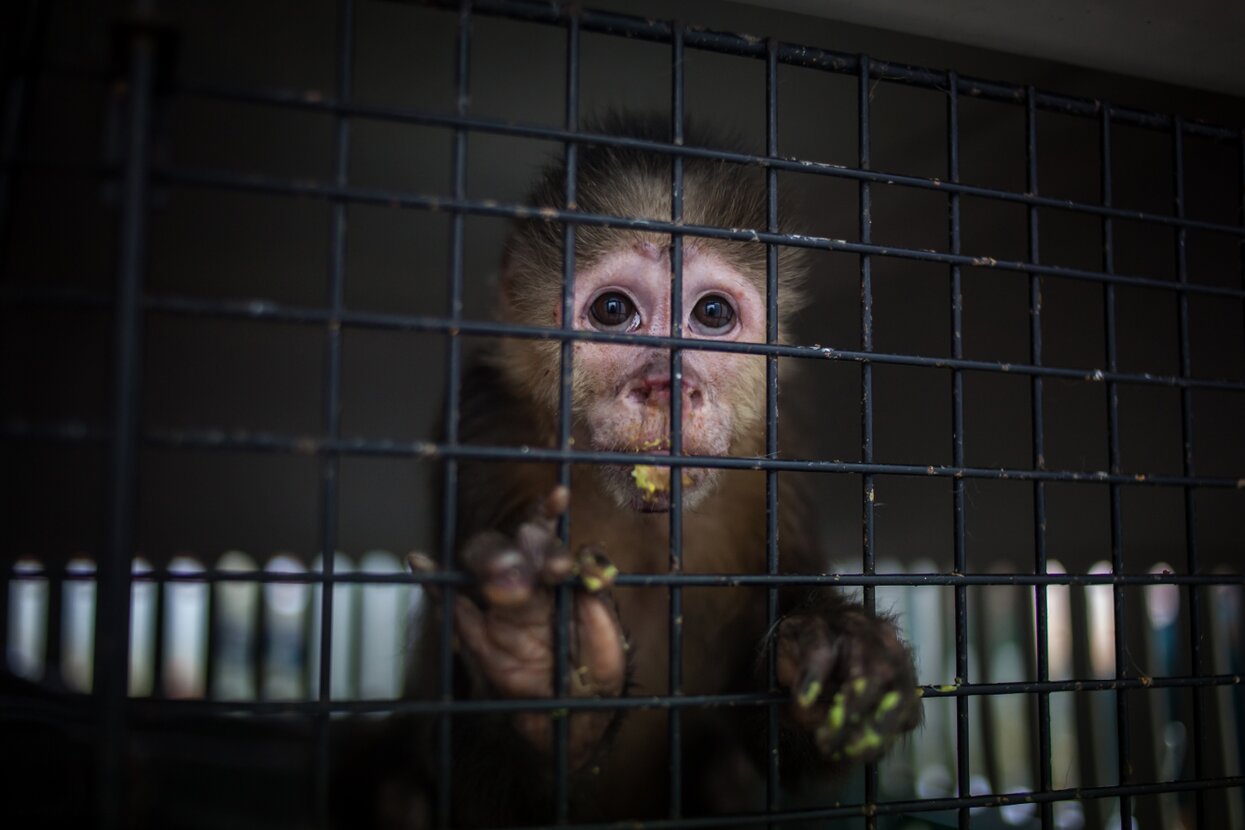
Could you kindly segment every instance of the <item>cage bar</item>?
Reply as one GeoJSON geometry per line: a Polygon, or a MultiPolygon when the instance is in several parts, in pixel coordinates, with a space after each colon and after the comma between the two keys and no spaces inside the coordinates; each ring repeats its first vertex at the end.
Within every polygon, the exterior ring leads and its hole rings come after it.
{"type": "MultiPolygon", "coordinates": [[[[1037,694],[1038,749],[1038,785],[1041,792],[1052,789],[1051,770],[1050,700],[1048,692],[1037,694]]],[[[1040,683],[1049,680],[1048,606],[1045,586],[1037,584],[1034,588],[1035,600],[1035,634],[1037,678],[1040,683]]],[[[1047,570],[1047,522],[1045,482],[1039,480],[1033,483],[1034,545],[1034,573],[1043,575],[1047,570]]],[[[1045,469],[1044,384],[1041,375],[1033,375],[1031,381],[1032,453],[1034,469],[1045,469]]],[[[1038,194],[1038,161],[1036,91],[1031,85],[1027,90],[1026,128],[1027,192],[1038,194]]],[[[1042,284],[1040,276],[1031,275],[1029,283],[1030,339],[1030,362],[1036,366],[1042,366],[1042,284]]],[[[1028,209],[1028,244],[1030,262],[1040,263],[1039,209],[1031,204],[1028,209]]],[[[1044,802],[1040,807],[1040,819],[1044,830],[1053,826],[1052,805],[1044,802]]]]}
{"type": "MultiPolygon", "coordinates": [[[[1104,102],[1099,129],[1102,202],[1109,207],[1113,199],[1112,126],[1114,107],[1104,102]]],[[[1129,702],[1122,687],[1116,690],[1116,763],[1121,776],[1120,784],[1128,783],[1124,776],[1131,767],[1131,740],[1127,726],[1129,719],[1129,702]]],[[[1123,586],[1117,584],[1113,589],[1114,650],[1117,680],[1127,677],[1126,606],[1123,586]]],[[[1112,574],[1124,573],[1121,491],[1119,482],[1111,482],[1109,486],[1110,510],[1110,534],[1112,574]]],[[[1117,312],[1115,285],[1104,284],[1104,322],[1105,352],[1108,371],[1118,367],[1117,312]]],[[[1113,472],[1121,469],[1118,383],[1112,379],[1107,385],[1109,469],[1113,472]]],[[[1104,273],[1114,273],[1114,223],[1111,217],[1104,216],[1102,226],[1104,273]]],[[[1119,800],[1122,827],[1131,826],[1132,799],[1127,795],[1122,795],[1119,800]]]]}
{"type": "MultiPolygon", "coordinates": [[[[457,457],[445,457],[442,470],[442,497],[440,566],[443,571],[456,571],[458,493],[459,470],[457,457]]],[[[446,352],[446,396],[444,406],[444,441],[450,448],[458,445],[463,365],[461,339],[450,329],[446,352]]],[[[438,716],[437,729],[438,776],[435,820],[439,829],[451,826],[451,796],[453,789],[452,713],[448,710],[438,716]]],[[[454,79],[456,91],[456,108],[459,115],[466,115],[469,107],[472,0],[462,0],[458,8],[454,79]]],[[[443,701],[453,701],[453,652],[455,588],[446,583],[441,600],[443,611],[438,632],[439,650],[439,693],[443,701]]],[[[452,322],[462,319],[463,298],[465,229],[463,212],[455,212],[451,218],[449,241],[450,289],[448,299],[448,317],[452,322]]],[[[456,130],[452,149],[452,189],[456,197],[463,198],[466,190],[467,134],[465,130],[456,130]]]]}
{"type": "MultiPolygon", "coordinates": [[[[956,702],[956,792],[961,799],[970,796],[970,727],[968,698],[960,696],[956,702]]],[[[954,589],[955,682],[959,687],[968,681],[968,622],[967,585],[957,583],[954,589]]],[[[951,70],[947,75],[948,172],[949,180],[954,183],[959,181],[959,84],[957,74],[951,70]]],[[[953,571],[962,574],[967,572],[966,546],[965,479],[957,476],[953,481],[953,571]]],[[[952,369],[952,463],[958,467],[964,466],[964,435],[963,376],[960,367],[952,369]]],[[[955,360],[963,360],[963,292],[961,267],[957,264],[951,264],[951,353],[955,360]]],[[[952,191],[949,197],[949,221],[950,249],[953,254],[960,254],[961,234],[960,193],[952,191]]],[[[957,811],[957,822],[960,830],[968,830],[971,821],[969,808],[960,805],[957,811]]]]}
{"type": "MultiPolygon", "coordinates": [[[[677,22],[672,26],[671,49],[671,141],[675,146],[684,144],[685,120],[685,72],[684,27],[677,22]]],[[[683,620],[682,587],[672,584],[668,589],[668,686],[670,695],[677,696],[683,693],[683,620]]],[[[682,723],[680,710],[674,709],[668,714],[669,800],[669,817],[679,819],[683,812],[682,723]]],[[[669,527],[669,569],[672,574],[681,574],[683,566],[683,478],[672,469],[669,476],[670,500],[669,527]]],[[[670,351],[670,457],[683,455],[682,349],[676,344],[670,351]]],[[[671,271],[670,298],[670,337],[677,342],[683,337],[683,235],[673,232],[670,236],[670,267],[671,271]]],[[[675,154],[671,159],[671,221],[674,226],[682,225],[684,205],[684,178],[683,159],[675,154]]]]}
{"type": "MultiPolygon", "coordinates": [[[[1175,116],[1172,128],[1174,211],[1177,218],[1185,215],[1184,136],[1186,131],[1183,117],[1175,116]]],[[[1202,627],[1201,594],[1197,587],[1190,585],[1188,589],[1188,601],[1191,669],[1195,677],[1202,672],[1202,627]]],[[[1189,573],[1199,573],[1200,563],[1196,517],[1196,489],[1187,485],[1184,489],[1185,514],[1186,566],[1189,573]]],[[[1185,475],[1192,477],[1195,471],[1194,410],[1192,391],[1184,388],[1181,393],[1182,431],[1184,447],[1183,460],[1185,475]]],[[[1202,695],[1195,691],[1193,695],[1192,718],[1192,754],[1195,779],[1204,775],[1205,719],[1202,695]]],[[[1192,376],[1192,352],[1190,343],[1189,296],[1185,291],[1178,294],[1179,310],[1179,355],[1182,376],[1192,376]]],[[[1176,230],[1176,275],[1181,287],[1189,285],[1187,253],[1187,229],[1178,226],[1176,230]]],[[[1204,796],[1200,790],[1194,790],[1194,825],[1200,824],[1206,814],[1204,796]]]]}
{"type": "MultiPolygon", "coordinates": [[[[125,150],[123,162],[114,331],[113,389],[106,552],[98,567],[94,679],[98,722],[101,726],[96,752],[97,810],[101,826],[116,829],[127,823],[124,793],[128,783],[123,759],[129,754],[126,710],[132,557],[136,535],[138,444],[144,319],[141,300],[147,260],[148,214],[151,186],[151,129],[156,66],[156,35],[136,24],[127,29],[121,46],[127,53],[128,69],[123,100],[125,108],[125,150]]],[[[140,15],[148,9],[141,3],[135,11],[140,15]]]]}
{"type": "MultiPolygon", "coordinates": [[[[781,727],[778,707],[770,705],[767,714],[766,812],[774,813],[781,809],[781,790],[779,742],[781,727]]],[[[765,487],[766,505],[766,574],[772,577],[779,573],[779,485],[776,471],[767,470],[765,487]]],[[[768,44],[766,66],[766,154],[775,157],[778,152],[777,118],[778,114],[778,81],[777,42],[771,39],[768,44]]],[[[779,453],[778,410],[779,369],[776,355],[766,355],[766,458],[777,458],[779,453]]],[[[771,345],[778,343],[778,275],[779,249],[771,243],[766,250],[766,344],[771,345]]],[[[778,180],[776,168],[766,170],[767,230],[777,232],[779,228],[778,180]]],[[[776,639],[771,638],[766,651],[766,679],[768,692],[778,696],[776,639]]],[[[778,586],[770,585],[766,599],[766,631],[774,631],[778,623],[779,601],[778,586]]]]}

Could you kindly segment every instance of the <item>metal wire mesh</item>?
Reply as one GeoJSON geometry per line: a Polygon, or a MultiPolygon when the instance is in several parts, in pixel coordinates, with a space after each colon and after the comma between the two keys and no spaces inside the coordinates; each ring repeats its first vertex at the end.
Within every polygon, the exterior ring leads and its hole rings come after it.
{"type": "MultiPolygon", "coordinates": [[[[1244,476],[1200,474],[1195,464],[1195,392],[1245,393],[1245,380],[1199,376],[1192,358],[1190,302],[1200,298],[1241,308],[1245,287],[1191,281],[1186,244],[1190,232],[1222,235],[1245,245],[1245,226],[1185,215],[1185,137],[1233,143],[1245,160],[1245,130],[811,47],[530,0],[479,0],[438,4],[458,13],[452,113],[358,102],[351,91],[357,49],[354,0],[337,4],[333,96],[178,82],[164,58],[173,34],[142,13],[121,21],[115,70],[123,146],[116,164],[77,164],[41,155],[22,141],[23,101],[42,65],[38,49],[47,28],[46,5],[35,3],[9,78],[3,180],[5,231],[22,205],[13,182],[25,170],[99,177],[117,187],[116,288],[110,292],[48,287],[6,274],[3,301],[9,309],[103,309],[113,314],[112,407],[105,421],[8,420],[3,439],[11,447],[98,446],[107,451],[106,539],[94,577],[48,568],[23,574],[53,580],[48,619],[57,625],[59,584],[93,579],[97,586],[93,688],[74,703],[92,718],[92,813],[105,827],[126,825],[131,722],[149,716],[292,715],[309,724],[315,748],[311,769],[318,821],[329,815],[332,716],[372,713],[419,714],[437,717],[437,826],[450,826],[455,717],[483,712],[660,709],[669,711],[669,812],[651,827],[712,827],[857,818],[874,828],[883,817],[954,811],[960,828],[972,825],[974,809],[1007,805],[1018,797],[970,790],[970,699],[1007,694],[1032,696],[1036,706],[1038,782],[1018,800],[1038,805],[1040,827],[1056,827],[1053,804],[1071,800],[1118,799],[1120,827],[1130,827],[1135,797],[1192,792],[1194,825],[1211,826],[1204,793],[1245,786],[1242,775],[1207,776],[1208,719],[1201,689],[1240,688],[1240,675],[1212,673],[1204,653],[1204,588],[1243,583],[1242,574],[1206,573],[1198,557],[1197,493],[1241,488],[1244,476]],[[551,463],[569,486],[572,464],[646,464],[765,471],[768,540],[763,574],[698,574],[682,572],[682,478],[671,476],[670,571],[619,575],[619,587],[665,588],[669,593],[669,688],[661,695],[603,700],[570,697],[566,686],[570,597],[565,587],[557,594],[555,695],[537,700],[455,700],[451,614],[439,629],[440,695],[436,700],[347,700],[332,695],[334,586],[356,584],[438,585],[448,604],[467,579],[455,570],[458,464],[464,461],[551,463]],[[954,592],[954,683],[924,686],[927,699],[955,698],[956,792],[947,798],[881,799],[877,765],[868,765],[860,803],[785,810],[779,781],[778,716],[786,697],[778,688],[771,649],[766,690],[725,696],[684,692],[682,590],[746,585],[766,590],[769,627],[777,622],[779,586],[858,586],[871,611],[877,586],[946,586],[954,592]],[[341,460],[357,456],[439,461],[442,473],[440,573],[383,575],[336,571],[332,555],[316,570],[300,573],[209,571],[189,574],[162,566],[134,575],[139,448],[300,455],[316,460],[319,551],[338,550],[341,460]],[[766,343],[696,342],[695,348],[764,356],[767,370],[765,458],[683,456],[679,395],[671,395],[671,455],[577,450],[571,443],[572,347],[579,342],[648,344],[669,349],[674,384],[682,374],[681,245],[684,236],[750,242],[768,247],[766,343]],[[466,223],[470,216],[529,219],[529,208],[468,195],[468,139],[477,134],[548,140],[564,146],[567,205],[575,205],[577,151],[581,144],[639,148],[671,158],[672,213],[667,221],[589,214],[570,207],[542,214],[564,226],[562,327],[549,329],[481,321],[464,315],[466,223]],[[131,594],[143,584],[310,584],[319,597],[318,676],[311,699],[290,701],[136,698],[126,688],[131,594]],[[308,327],[325,335],[320,427],[313,436],[255,431],[142,426],[144,323],[154,317],[243,320],[308,327]],[[150,292],[144,282],[153,194],[157,188],[207,189],[319,199],[329,205],[327,294],[321,306],[150,292]],[[331,176],[316,181],[189,167],[162,161],[153,145],[155,110],[169,98],[214,100],[327,116],[333,120],[331,176]],[[432,441],[342,435],[343,331],[425,332],[445,338],[444,435],[432,441]],[[462,443],[458,432],[465,336],[543,338],[561,343],[560,424],[556,448],[484,446],[462,443]],[[347,212],[361,204],[447,215],[450,289],[443,314],[360,311],[346,303],[347,212]],[[571,329],[577,227],[642,228],[672,237],[673,325],[666,338],[571,329]],[[566,32],[565,103],[561,128],[471,114],[472,24],[481,15],[561,28],[566,32]],[[765,707],[768,719],[766,813],[712,818],[684,816],[682,712],[711,707],[765,707]],[[669,143],[580,131],[581,33],[650,41],[670,47],[672,136],[669,143]],[[783,575],[778,552],[779,474],[859,475],[862,561],[853,573],[783,575]],[[792,358],[860,365],[860,460],[779,458],[778,361],[792,358]],[[778,251],[783,245],[858,256],[860,345],[853,349],[780,343],[778,335],[778,251]],[[765,62],[765,150],[757,154],[684,145],[686,50],[702,50],[765,62]],[[949,572],[880,573],[875,553],[876,481],[883,476],[926,477],[951,481],[954,559],[949,572]],[[946,464],[884,462],[874,458],[874,369],[885,365],[948,373],[951,383],[951,462],[946,464]],[[951,344],[947,357],[875,351],[873,269],[879,258],[938,264],[950,270],[951,344]],[[858,157],[853,167],[784,156],[779,128],[779,67],[786,64],[856,78],[858,157]],[[943,180],[871,169],[871,105],[873,85],[883,82],[939,91],[946,95],[947,175],[943,180]],[[350,176],[352,126],[360,119],[440,129],[451,137],[451,183],[447,194],[359,186],[350,176]],[[1032,681],[988,682],[970,676],[969,588],[1018,585],[1033,590],[1037,673],[1032,681]],[[973,480],[1030,482],[1035,539],[1031,573],[972,574],[966,552],[966,488],[973,480]],[[1051,694],[1114,691],[1119,779],[1114,785],[1062,788],[1052,767],[1051,694]],[[1049,586],[1110,586],[1113,595],[1115,678],[1051,679],[1047,595],[1049,586]],[[965,374],[1004,373],[1029,379],[1032,463],[1019,467],[972,466],[965,455],[965,374]],[[963,268],[1027,276],[1030,355],[1023,364],[965,357],[963,268]],[[1048,573],[1047,488],[1062,484],[1105,485],[1109,490],[1111,572],[1096,574],[1048,573]],[[1025,115],[1025,184],[1022,190],[992,188],[960,181],[960,104],[966,97],[1022,107],[1025,115]],[[1045,383],[1054,380],[1086,381],[1106,387],[1109,466],[1085,472],[1046,466],[1045,383]],[[683,222],[683,161],[706,158],[761,167],[767,176],[766,228],[704,227],[683,222]],[[1136,780],[1129,703],[1154,688],[1192,690],[1192,778],[1168,781],[1136,780]],[[1178,585],[1188,594],[1189,673],[1150,677],[1129,668],[1127,588],[1178,585]],[[1131,488],[1167,488],[1183,493],[1186,562],[1182,574],[1130,571],[1122,546],[1121,495],[1131,488]],[[1043,285],[1051,277],[1103,286],[1104,363],[1090,368],[1050,365],[1043,355],[1043,285]],[[1179,474],[1127,469],[1120,458],[1119,388],[1171,388],[1180,394],[1183,464],[1179,474]],[[1084,202],[1040,195],[1038,117],[1048,111],[1096,121],[1100,141],[1101,202],[1084,202]],[[1122,288],[1164,291],[1178,303],[1178,372],[1124,371],[1117,358],[1117,290],[1122,288]],[[1119,125],[1171,135],[1174,205],[1169,215],[1113,205],[1112,129],[1119,125]],[[854,240],[779,232],[778,176],[795,172],[858,185],[858,237],[854,240]],[[874,242],[873,188],[899,187],[945,194],[949,212],[943,251],[874,242]],[[962,250],[961,201],[966,198],[1018,205],[1027,211],[1027,257],[990,258],[962,250]],[[1051,209],[1101,221],[1101,267],[1043,264],[1039,216],[1051,209]],[[1121,220],[1176,234],[1176,280],[1116,272],[1114,229],[1121,220]]],[[[567,718],[555,718],[553,815],[560,826],[571,821],[567,718]]],[[[57,630],[47,632],[48,665],[59,663],[57,630]]],[[[0,605],[0,640],[8,641],[10,613],[0,605]]],[[[1226,181],[1245,211],[1245,183],[1226,181]]],[[[2,604],[14,575],[6,563],[2,604]]],[[[5,703],[30,704],[14,692],[5,703]]],[[[559,532],[569,539],[569,514],[559,532]]]]}

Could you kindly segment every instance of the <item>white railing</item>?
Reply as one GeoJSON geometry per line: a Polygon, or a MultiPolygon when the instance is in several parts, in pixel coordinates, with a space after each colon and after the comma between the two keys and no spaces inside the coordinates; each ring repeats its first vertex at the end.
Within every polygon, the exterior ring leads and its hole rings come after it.
{"type": "MultiPolygon", "coordinates": [[[[174,558],[167,569],[179,579],[157,582],[147,561],[135,559],[131,606],[130,691],[133,696],[153,695],[158,687],[165,697],[231,700],[306,700],[318,696],[321,588],[312,581],[221,581],[214,586],[189,578],[206,570],[202,560],[185,554],[174,558]],[[214,603],[214,631],[209,639],[209,601],[214,603]],[[213,659],[211,691],[207,688],[209,656],[213,659]]],[[[9,573],[7,666],[11,673],[39,682],[55,675],[70,690],[85,692],[91,688],[95,603],[94,562],[86,556],[70,560],[62,577],[51,579],[37,560],[21,559],[9,573]],[[61,592],[60,652],[48,648],[52,585],[61,592]],[[59,666],[49,673],[47,655],[59,653],[59,666]]],[[[409,631],[423,604],[423,591],[414,585],[338,583],[333,588],[331,698],[387,700],[401,698],[409,631]]],[[[971,793],[1027,792],[1037,788],[1036,711],[1031,693],[969,696],[971,793]]],[[[969,587],[968,676],[976,682],[1021,682],[1035,680],[1034,590],[1020,586],[969,587]]],[[[1046,588],[1049,680],[1063,680],[1081,679],[1115,678],[1113,587],[1053,585],[1046,588]]],[[[1050,694],[1051,766],[1056,789],[1118,782],[1115,690],[1050,694]],[[1085,753],[1083,733],[1094,750],[1085,753]]],[[[923,729],[885,758],[879,780],[885,798],[940,797],[956,794],[956,699],[928,697],[923,729]]],[[[918,682],[940,687],[956,681],[952,587],[924,586],[877,587],[876,608],[895,617],[917,656],[918,682]]],[[[1187,640],[1179,631],[1186,598],[1179,585],[1160,584],[1129,591],[1130,617],[1140,624],[1144,653],[1130,653],[1129,674],[1154,677],[1188,675],[1187,640]]],[[[1179,779],[1189,748],[1190,699],[1197,689],[1151,688],[1129,698],[1149,713],[1148,730],[1133,729],[1133,753],[1150,753],[1157,780],[1179,779]]],[[[1204,602],[1210,608],[1204,670],[1221,676],[1245,673],[1244,588],[1234,584],[1204,587],[1204,602]]],[[[1239,776],[1242,770],[1243,698],[1239,687],[1221,686],[1205,695],[1214,729],[1209,731],[1223,776],[1239,776]]],[[[375,550],[356,560],[339,553],[334,560],[335,573],[393,574],[402,569],[397,556],[375,550]]],[[[1086,827],[1085,809],[1080,802],[1057,802],[1053,808],[1057,828],[1086,827]]],[[[261,567],[249,554],[231,550],[217,559],[215,570],[245,574],[261,567]]],[[[1180,796],[1167,792],[1156,799],[1163,829],[1181,828],[1180,796]]],[[[1037,808],[1029,803],[1000,808],[1001,821],[1018,827],[1032,823],[1037,808]]],[[[262,566],[269,573],[307,574],[301,559],[277,553],[262,566]]],[[[1225,827],[1245,827],[1240,789],[1226,792],[1225,827]]],[[[907,569],[913,573],[937,573],[935,562],[920,560],[907,569]]],[[[903,573],[899,563],[882,561],[877,573],[903,573]]],[[[1089,572],[1109,573],[1109,563],[1099,562],[1089,572]]],[[[1064,573],[1061,563],[1051,560],[1048,572],[1064,573]]],[[[1173,570],[1161,561],[1150,570],[1157,573],[1173,570]]]]}
{"type": "MultiPolygon", "coordinates": [[[[152,566],[141,558],[133,562],[129,681],[131,696],[147,696],[156,693],[158,669],[161,695],[171,698],[210,698],[222,700],[306,700],[318,696],[321,597],[317,583],[221,581],[210,590],[207,582],[188,578],[206,571],[202,560],[185,554],[170,561],[167,571],[178,578],[159,583],[151,577],[152,566]],[[212,689],[207,690],[209,639],[213,647],[212,689]],[[209,597],[214,606],[214,629],[209,638],[209,597]]],[[[55,675],[70,691],[91,691],[95,603],[94,562],[79,556],[68,563],[64,578],[50,580],[62,590],[59,665],[48,671],[49,577],[38,560],[23,559],[16,563],[9,578],[7,665],[11,673],[38,682],[55,675]]],[[[422,606],[422,589],[412,585],[339,583],[333,587],[331,696],[335,699],[394,699],[401,696],[410,623],[422,606]]],[[[339,552],[333,563],[336,573],[392,574],[401,571],[398,556],[373,550],[356,562],[339,552]]],[[[235,573],[258,572],[256,560],[244,552],[230,551],[218,558],[214,570],[235,573]]],[[[262,566],[267,573],[306,574],[306,565],[289,554],[276,554],[262,566]]],[[[312,563],[312,573],[320,569],[319,559],[312,563]]]]}

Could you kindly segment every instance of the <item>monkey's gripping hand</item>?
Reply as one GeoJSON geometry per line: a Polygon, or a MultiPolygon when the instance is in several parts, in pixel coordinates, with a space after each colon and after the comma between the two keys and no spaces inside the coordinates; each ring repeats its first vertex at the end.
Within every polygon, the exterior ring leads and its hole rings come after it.
{"type": "Polygon", "coordinates": [[[830,611],[799,613],[784,617],[777,632],[777,680],[792,694],[791,717],[800,728],[808,730],[822,756],[836,765],[877,760],[897,738],[920,723],[921,707],[911,655],[890,621],[867,614],[860,607],[846,606],[830,611]]]}
{"type": "MultiPolygon", "coordinates": [[[[455,598],[453,610],[461,653],[497,695],[509,698],[552,698],[555,666],[554,588],[570,583],[573,597],[570,616],[568,692],[573,697],[618,696],[625,687],[628,666],[625,637],[607,590],[618,572],[601,550],[586,545],[573,556],[560,544],[555,521],[567,508],[570,492],[558,486],[510,536],[493,530],[478,533],[467,541],[460,556],[465,569],[477,579],[477,590],[455,598]]],[[[569,760],[573,769],[581,766],[592,756],[615,718],[615,711],[587,711],[569,715],[569,760]]],[[[549,712],[520,712],[512,717],[516,731],[540,750],[552,750],[552,716],[549,712]]]]}

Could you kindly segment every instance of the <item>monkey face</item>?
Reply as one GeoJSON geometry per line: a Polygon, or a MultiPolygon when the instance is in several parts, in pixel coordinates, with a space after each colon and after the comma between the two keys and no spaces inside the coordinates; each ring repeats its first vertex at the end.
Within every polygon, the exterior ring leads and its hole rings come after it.
{"type": "MultiPolygon", "coordinates": [[[[764,403],[764,358],[724,352],[683,350],[681,384],[672,382],[669,350],[642,346],[578,342],[574,352],[574,406],[579,433],[593,449],[662,454],[670,452],[670,405],[673,394],[682,395],[682,451],[689,455],[725,455],[740,449],[738,436],[757,434],[764,403]]],[[[671,278],[667,247],[644,241],[617,249],[575,276],[574,296],[575,328],[666,336],[672,332],[671,278]]],[[[682,330],[688,339],[764,342],[765,304],[758,286],[712,250],[685,247],[682,300],[682,330]]],[[[606,467],[597,468],[607,489],[621,505],[649,512],[669,509],[669,472],[664,468],[606,467]]],[[[682,468],[685,507],[694,507],[712,490],[720,471],[709,468],[682,468]]]]}

